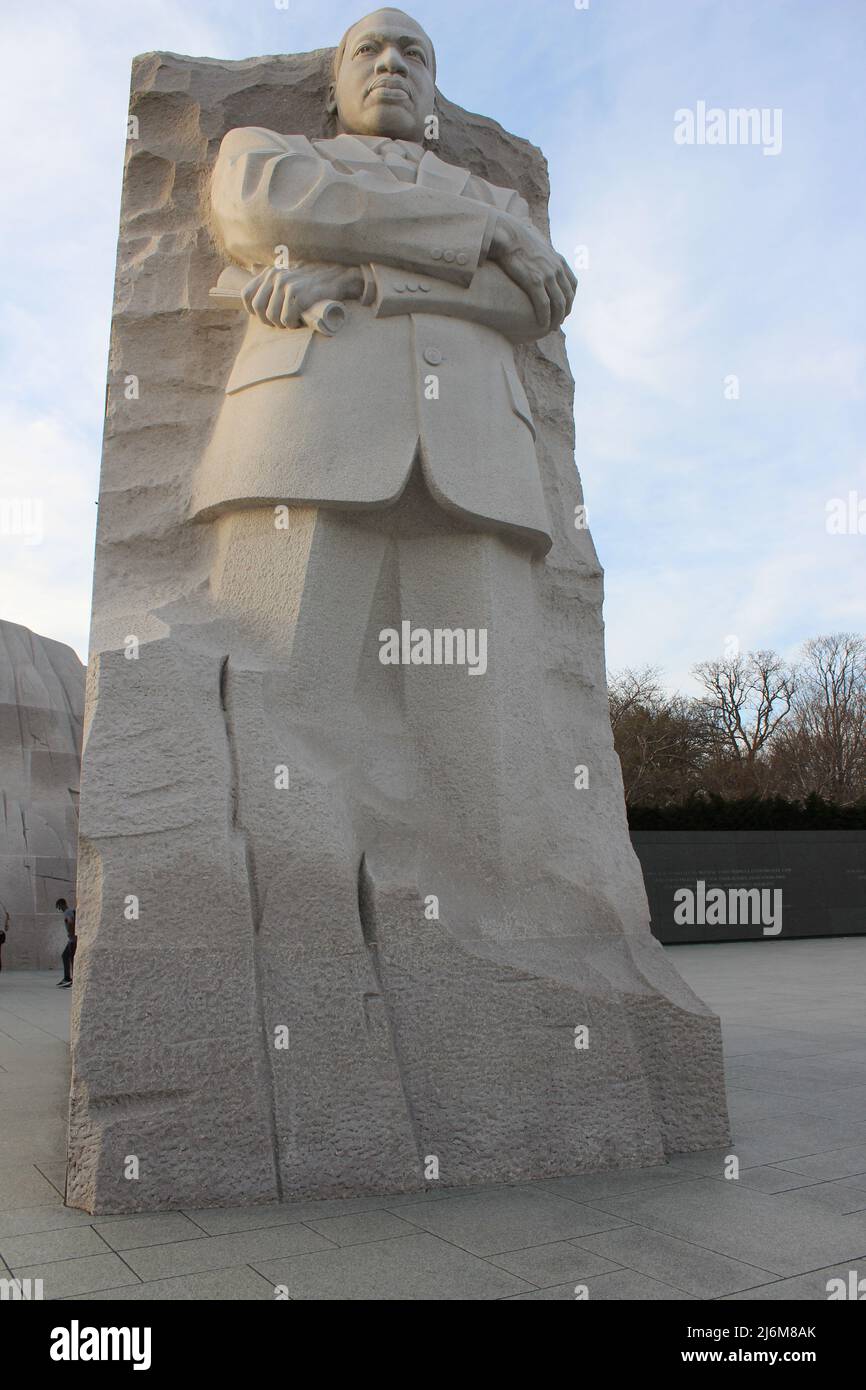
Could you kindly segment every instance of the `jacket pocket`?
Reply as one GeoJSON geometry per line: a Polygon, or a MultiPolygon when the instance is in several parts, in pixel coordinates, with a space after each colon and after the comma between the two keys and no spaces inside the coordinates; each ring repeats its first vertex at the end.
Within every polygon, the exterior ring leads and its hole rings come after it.
{"type": "Polygon", "coordinates": [[[300,373],[305,361],[314,330],[307,327],[294,329],[265,328],[268,337],[245,340],[240,349],[225,389],[226,394],[233,394],[251,385],[277,378],[294,376],[300,373]]]}

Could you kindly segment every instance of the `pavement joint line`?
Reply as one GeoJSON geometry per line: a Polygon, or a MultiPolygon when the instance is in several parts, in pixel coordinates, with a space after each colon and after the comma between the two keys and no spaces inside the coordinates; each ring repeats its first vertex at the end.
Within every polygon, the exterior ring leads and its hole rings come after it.
{"type": "MultiPolygon", "coordinates": [[[[4,1003],[0,1008],[0,1019],[7,1015],[17,1021],[35,1029],[53,1041],[68,1042],[67,1038],[61,1034],[55,1033],[37,1023],[34,1023],[32,1019],[18,1014],[4,1003]]],[[[21,1040],[5,1033],[4,1029],[0,1028],[0,1032],[10,1040],[20,1046],[21,1040]]]]}
{"type": "MultiPolygon", "coordinates": [[[[465,1246],[461,1246],[456,1240],[445,1236],[438,1232],[431,1231],[426,1227],[418,1226],[414,1234],[424,1234],[429,1235],[459,1251],[465,1253],[489,1263],[493,1257],[506,1254],[518,1253],[542,1248],[546,1245],[560,1242],[547,1240],[528,1245],[501,1250],[490,1251],[486,1254],[481,1255],[465,1246]]],[[[575,1241],[584,1238],[579,1236],[569,1237],[562,1236],[559,1240],[575,1241]]],[[[604,1230],[587,1234],[605,1234],[604,1230]]],[[[609,1212],[602,1214],[610,1216],[609,1212]]],[[[412,1218],[406,1217],[407,1222],[412,1218]]],[[[338,1247],[342,1248],[353,1248],[351,1247],[338,1247]]],[[[402,1236],[397,1238],[403,1240],[402,1236]]]]}
{"type": "MultiPolygon", "coordinates": [[[[190,1215],[188,1211],[181,1209],[180,1214],[184,1215],[192,1224],[206,1236],[213,1233],[208,1233],[205,1227],[204,1227],[190,1215]]],[[[139,1215],[144,1216],[152,1214],[150,1213],[133,1213],[129,1215],[139,1215]]],[[[220,1208],[214,1208],[214,1210],[220,1210],[220,1208]]],[[[163,1214],[161,1213],[151,1213],[154,1214],[163,1214]]],[[[197,1210],[195,1207],[191,1210],[197,1210]]]]}
{"type": "MultiPolygon", "coordinates": [[[[749,1191],[772,1197],[782,1197],[806,1191],[812,1188],[818,1188],[839,1182],[851,1180],[847,1178],[812,1179],[802,1184],[795,1184],[775,1192],[767,1192],[758,1187],[754,1187],[746,1183],[742,1184],[749,1191]]],[[[730,1180],[715,1175],[709,1180],[714,1181],[730,1182],[730,1180]]],[[[757,1168],[775,1167],[775,1164],[764,1164],[752,1165],[757,1168]]],[[[853,1215],[863,1209],[858,1208],[844,1215],[853,1215]]],[[[806,1175],[791,1173],[786,1176],[797,1177],[806,1175]]],[[[866,1190],[863,1190],[864,1206],[866,1208],[866,1190]]],[[[750,1170],[743,1168],[743,1174],[750,1170]]],[[[855,1191],[860,1190],[855,1187],[855,1191]]]]}
{"type": "MultiPolygon", "coordinates": [[[[647,1225],[643,1222],[634,1221],[629,1224],[646,1230],[652,1234],[693,1246],[696,1250],[715,1255],[719,1257],[754,1269],[760,1273],[765,1273],[771,1276],[771,1281],[776,1281],[790,1277],[798,1277],[778,1273],[753,1264],[710,1246],[691,1241],[684,1237],[676,1235],[662,1228],[647,1225]]],[[[592,1236],[588,1232],[586,1237],[574,1237],[578,1241],[592,1236]]],[[[609,1232],[598,1232],[593,1234],[606,1234],[609,1232]]],[[[762,1194],[766,1195],[779,1195],[777,1194],[762,1194]]]]}
{"type": "Polygon", "coordinates": [[[128,1263],[121,1253],[115,1251],[113,1252],[121,1261],[121,1262],[130,1272],[139,1283],[143,1283],[144,1282],[141,1277],[128,1263]]]}
{"type": "MultiPolygon", "coordinates": [[[[643,1230],[652,1235],[676,1241],[682,1244],[689,1246],[700,1253],[711,1254],[749,1269],[753,1269],[757,1273],[771,1276],[766,1282],[777,1282],[789,1277],[800,1277],[796,1276],[781,1275],[742,1259],[717,1250],[713,1247],[704,1245],[653,1227],[647,1226],[636,1220],[622,1230],[635,1228],[643,1230]]],[[[602,1235],[610,1232],[600,1232],[584,1237],[574,1237],[576,1242],[589,1238],[593,1238],[595,1234],[602,1235]]]]}
{"type": "MultiPolygon", "coordinates": [[[[809,1269],[790,1274],[777,1275],[763,1284],[737,1291],[744,1293],[754,1293],[760,1289],[770,1287],[774,1284],[785,1282],[794,1279],[798,1279],[830,1269],[834,1269],[846,1264],[850,1264],[854,1261],[866,1259],[866,1252],[862,1256],[851,1256],[846,1260],[835,1261],[828,1264],[822,1264],[809,1269]]],[[[719,1301],[729,1295],[716,1295],[711,1301],[719,1301]]]]}
{"type": "MultiPolygon", "coordinates": [[[[210,1232],[202,1231],[202,1237],[192,1236],[169,1240],[159,1240],[140,1246],[130,1247],[123,1251],[119,1251],[108,1245],[109,1251],[123,1258],[123,1254],[132,1254],[139,1250],[150,1249],[169,1246],[183,1247],[201,1239],[212,1240],[228,1239],[236,1236],[251,1235],[258,1235],[264,1232],[283,1231],[293,1227],[302,1226],[311,1234],[327,1239],[318,1232],[307,1226],[302,1222],[286,1222],[271,1226],[263,1227],[259,1226],[235,1232],[210,1232]]],[[[137,1213],[121,1214],[144,1219],[157,1215],[176,1214],[173,1212],[143,1212],[137,1213]]],[[[329,1248],[349,1248],[340,1246],[329,1240],[329,1248]]],[[[380,1237],[379,1239],[387,1239],[395,1237],[380,1237]]],[[[71,1229],[83,1229],[83,1227],[74,1227],[71,1229]]],[[[282,1256],[276,1256],[272,1258],[285,1258],[282,1256]]],[[[97,1232],[101,1239],[106,1239],[97,1232]]],[[[375,1242],[358,1242],[366,1244],[375,1242]]],[[[300,1253],[317,1253],[313,1251],[300,1253]]],[[[116,1213],[113,1219],[117,1219],[116,1213]]],[[[72,1258],[84,1258],[80,1256],[72,1258]]]]}
{"type": "MultiPolygon", "coordinates": [[[[134,1277],[138,1286],[145,1289],[151,1284],[161,1283],[170,1280],[185,1280],[203,1275],[211,1275],[245,1268],[250,1270],[268,1283],[268,1279],[252,1266],[248,1264],[243,1265],[231,1264],[182,1274],[159,1275],[152,1279],[145,1280],[127,1265],[134,1277]]],[[[109,1293],[115,1291],[121,1292],[132,1287],[131,1283],[102,1290],[94,1290],[90,1292],[109,1293]]],[[[82,1296],[78,1294],[72,1294],[55,1301],[70,1301],[82,1296]]],[[[277,1256],[276,1259],[295,1258],[294,1256],[277,1256]]],[[[324,1252],[304,1252],[308,1253],[326,1253],[324,1252]]]]}
{"type": "MultiPolygon", "coordinates": [[[[53,1264],[68,1263],[83,1259],[100,1258],[107,1254],[120,1254],[107,1244],[105,1250],[100,1250],[53,1257],[49,1259],[30,1261],[29,1264],[53,1264]]],[[[28,1233],[12,1239],[25,1239],[30,1236],[55,1235],[67,1230],[80,1232],[92,1228],[84,1225],[69,1227],[57,1228],[53,1231],[28,1233]]],[[[21,1268],[28,1267],[20,1261],[16,1261],[16,1266],[21,1268]]],[[[0,1248],[0,1260],[5,1258],[0,1248]]]]}

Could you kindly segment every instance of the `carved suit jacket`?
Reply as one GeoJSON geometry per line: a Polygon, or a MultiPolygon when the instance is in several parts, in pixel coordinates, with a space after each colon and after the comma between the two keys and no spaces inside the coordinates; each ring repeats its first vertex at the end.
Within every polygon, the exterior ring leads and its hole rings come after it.
{"type": "Polygon", "coordinates": [[[274,263],[275,247],[286,245],[294,261],[331,261],[365,268],[365,300],[347,303],[347,323],[331,339],[306,328],[274,328],[251,315],[214,430],[193,482],[192,515],[203,520],[232,509],[282,503],[357,508],[388,505],[401,495],[418,449],[427,486],[439,505],[484,527],[518,533],[545,552],[551,543],[529,404],[515,367],[512,344],[541,336],[529,298],[486,256],[496,208],[529,221],[527,204],[515,191],[495,186],[425,151],[408,182],[405,168],[395,172],[376,150],[386,142],[346,135],[315,141],[251,127],[229,131],[220,148],[211,192],[213,219],[230,258],[251,275],[274,263]]]}

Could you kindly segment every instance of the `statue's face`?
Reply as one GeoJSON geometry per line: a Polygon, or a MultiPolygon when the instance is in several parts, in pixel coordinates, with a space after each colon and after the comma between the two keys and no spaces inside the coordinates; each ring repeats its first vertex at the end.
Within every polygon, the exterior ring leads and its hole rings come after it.
{"type": "Polygon", "coordinates": [[[329,109],[337,112],[339,132],[382,136],[418,141],[422,140],[426,118],[434,112],[433,50],[429,38],[415,21],[398,11],[385,9],[375,12],[361,20],[348,32],[341,64],[329,94],[329,109]]]}

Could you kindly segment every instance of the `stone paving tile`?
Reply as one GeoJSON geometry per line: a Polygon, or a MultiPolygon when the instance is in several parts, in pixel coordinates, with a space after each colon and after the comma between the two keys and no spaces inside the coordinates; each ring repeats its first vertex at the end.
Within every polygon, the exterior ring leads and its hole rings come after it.
{"type": "Polygon", "coordinates": [[[729,1151],[739,1156],[743,1166],[773,1165],[801,1156],[809,1156],[842,1146],[848,1141],[854,1143],[862,1137],[866,1138],[866,1123],[852,1121],[844,1123],[819,1115],[797,1113],[769,1116],[762,1121],[754,1120],[736,1126],[735,1143],[729,1151]]]}
{"type": "Polygon", "coordinates": [[[252,1260],[253,1267],[276,1285],[285,1285],[292,1300],[465,1300],[496,1299],[528,1289],[525,1281],[425,1232],[414,1235],[268,1262],[252,1260]]]}
{"type": "Polygon", "coordinates": [[[439,1200],[460,1195],[464,1195],[469,1191],[475,1189],[462,1188],[436,1187],[426,1190],[383,1197],[384,1208],[388,1210],[399,1211],[401,1206],[439,1200]]]}
{"type": "Polygon", "coordinates": [[[866,1174],[866,1144],[857,1144],[779,1161],[776,1165],[784,1171],[799,1174],[821,1182],[866,1174]]]}
{"type": "Polygon", "coordinates": [[[22,1065],[11,1066],[13,1059],[7,1055],[4,1065],[0,1062],[0,1097],[23,1093],[44,1097],[48,1103],[62,1105],[68,1102],[68,1050],[66,1044],[58,1043],[51,1050],[55,1056],[65,1056],[66,1065],[61,1071],[49,1065],[43,1065],[35,1073],[33,1064],[28,1068],[23,1065],[27,1054],[18,1055],[15,1060],[22,1065]]]}
{"type": "Polygon", "coordinates": [[[136,1301],[224,1300],[231,1301],[274,1300],[274,1289],[270,1281],[247,1266],[229,1268],[163,1279],[117,1288],[111,1288],[78,1296],[83,1301],[123,1300],[136,1301]]]}
{"type": "Polygon", "coordinates": [[[834,1049],[826,1045],[821,1038],[794,1031],[786,1033],[783,1029],[740,1025],[725,1026],[723,1021],[723,1047],[726,1061],[740,1057],[745,1059],[756,1056],[782,1058],[790,1057],[815,1056],[834,1049]]]}
{"type": "Polygon", "coordinates": [[[369,1241],[414,1234],[417,1228],[388,1211],[360,1213],[319,1219],[308,1218],[306,1224],[338,1246],[351,1246],[369,1241]]]}
{"type": "Polygon", "coordinates": [[[724,1175],[726,1160],[735,1150],[732,1144],[725,1147],[682,1154],[672,1154],[669,1160],[672,1167],[694,1178],[698,1176],[719,1177],[724,1175]]]}
{"type": "Polygon", "coordinates": [[[397,1198],[364,1196],[356,1198],[311,1200],[244,1206],[199,1209],[185,1208],[183,1214],[209,1234],[221,1235],[281,1225],[298,1224],[310,1217],[324,1217],[385,1209],[386,1204],[401,1199],[397,1198]]]}
{"type": "Polygon", "coordinates": [[[581,1248],[577,1242],[558,1242],[534,1247],[509,1253],[487,1257],[487,1262],[505,1270],[534,1285],[542,1288],[558,1285],[565,1281],[576,1282],[589,1276],[608,1272],[619,1267],[619,1262],[609,1260],[581,1248]]]}
{"type": "Polygon", "coordinates": [[[56,1189],[31,1163],[25,1166],[11,1165],[7,1163],[0,1164],[0,1212],[8,1211],[13,1212],[21,1208],[47,1204],[56,1205],[60,1203],[60,1198],[56,1189]]]}
{"type": "MultiPolygon", "coordinates": [[[[720,1301],[764,1301],[768,1300],[827,1301],[829,1296],[827,1285],[831,1279],[843,1279],[846,1291],[850,1294],[850,1277],[852,1265],[845,1263],[814,1270],[791,1278],[781,1279],[748,1291],[727,1295],[720,1301]]],[[[866,1278],[866,1260],[861,1260],[857,1277],[866,1278]]],[[[866,1291],[865,1286],[859,1295],[861,1299],[866,1291]]],[[[804,1316],[803,1322],[808,1324],[808,1316],[804,1316]]]]}
{"type": "Polygon", "coordinates": [[[7,1086],[5,1082],[0,1087],[0,1124],[6,1126],[14,1121],[18,1127],[37,1122],[43,1124],[55,1121],[64,1122],[68,1108],[68,1096],[60,1089],[47,1090],[32,1085],[29,1078],[22,1076],[18,1080],[23,1083],[16,1087],[7,1086]]]}
{"type": "Polygon", "coordinates": [[[592,1204],[594,1198],[643,1191],[686,1180],[688,1175],[678,1168],[668,1164],[644,1169],[633,1169],[542,1180],[525,1186],[524,1190],[543,1193],[585,1203],[592,1204]]]}
{"type": "Polygon", "coordinates": [[[24,1047],[19,1044],[8,1044],[4,1046],[4,1040],[0,1036],[0,1061],[5,1073],[13,1077],[18,1076],[38,1077],[53,1072],[58,1076],[68,1075],[69,1065],[69,1044],[59,1041],[44,1044],[35,1043],[24,1047]]]}
{"type": "MultiPolygon", "coordinates": [[[[866,1211],[866,1177],[861,1177],[859,1183],[850,1179],[841,1179],[811,1184],[793,1191],[789,1190],[778,1195],[786,1200],[790,1197],[795,1196],[841,1215],[860,1213],[866,1211]]],[[[780,1209],[784,1211],[784,1201],[780,1201],[780,1209]]]]}
{"type": "Polygon", "coordinates": [[[618,1218],[559,1197],[516,1191],[510,1194],[464,1196],[448,1201],[401,1208],[401,1217],[474,1254],[484,1256],[568,1239],[610,1228],[620,1223],[618,1218]]]}
{"type": "MultiPolygon", "coordinates": [[[[775,1194],[790,1190],[803,1190],[816,1180],[798,1174],[788,1173],[776,1166],[755,1166],[741,1169],[738,1181],[740,1185],[770,1194],[775,1194]]],[[[728,1181],[723,1178],[716,1178],[720,1181],[728,1181]]]]}
{"type": "Polygon", "coordinates": [[[809,1114],[821,1113],[815,1110],[810,1110],[807,1104],[793,1106],[791,1096],[770,1091],[741,1089],[730,1084],[727,1089],[729,1113],[735,1133],[741,1124],[775,1115],[789,1115],[795,1107],[798,1112],[809,1114]]]}
{"type": "Polygon", "coordinates": [[[300,1224],[295,1224],[194,1240],[185,1240],[124,1251],[124,1260],[143,1280],[148,1280],[273,1259],[282,1256],[332,1248],[327,1240],[317,1233],[300,1224]]]}
{"type": "MultiPolygon", "coordinates": [[[[620,1300],[690,1301],[692,1296],[683,1291],[633,1271],[623,1269],[575,1281],[579,1286],[587,1286],[589,1302],[620,1300]]],[[[575,1301],[577,1297],[575,1283],[561,1285],[508,1297],[507,1301],[533,1300],[556,1301],[575,1301]]]]}
{"type": "Polygon", "coordinates": [[[863,1066],[866,1073],[866,1047],[863,1042],[863,1030],[861,1026],[860,1035],[860,1045],[849,1048],[837,1053],[840,1059],[844,1059],[850,1062],[856,1062],[863,1066]]]}
{"type": "Polygon", "coordinates": [[[863,1086],[866,1082],[866,1064],[858,1060],[852,1060],[849,1056],[837,1054],[824,1054],[817,1057],[805,1059],[798,1059],[796,1063],[786,1063],[790,1073],[796,1072],[801,1082],[810,1084],[815,1082],[831,1088],[863,1086]]]}
{"type": "Polygon", "coordinates": [[[866,1215],[836,1216],[792,1193],[773,1196],[747,1189],[733,1182],[699,1179],[689,1183],[676,1184],[668,1190],[600,1200],[605,1209],[633,1223],[643,1225],[697,1245],[701,1245],[739,1261],[783,1275],[790,1275],[866,1253],[866,1215]]]}
{"type": "Polygon", "coordinates": [[[820,1098],[811,1098],[803,1108],[816,1115],[825,1115],[835,1119],[851,1115],[866,1116],[866,1084],[827,1090],[820,1098]]]}
{"type": "Polygon", "coordinates": [[[31,1207],[22,1207],[15,1211],[0,1211],[0,1248],[4,1237],[25,1235],[71,1227],[91,1225],[93,1221],[93,1217],[84,1212],[65,1207],[56,1199],[53,1204],[31,1207]]]}
{"type": "MultiPolygon", "coordinates": [[[[535,1185],[522,1179],[509,1182],[494,1182],[479,1184],[465,1184],[450,1186],[437,1183],[425,1189],[401,1194],[399,1200],[409,1203],[440,1198],[456,1198],[481,1194],[489,1195],[508,1194],[524,1190],[535,1185]]],[[[389,1204],[394,1199],[388,1198],[389,1204]]]]}
{"type": "MultiPolygon", "coordinates": [[[[34,1165],[38,1163],[56,1163],[64,1156],[66,1148],[66,1131],[64,1127],[52,1136],[45,1132],[38,1135],[24,1133],[4,1136],[0,1133],[0,1162],[5,1166],[15,1166],[34,1165]]],[[[56,1195],[57,1191],[53,1184],[49,1184],[56,1195]]]]}
{"type": "Polygon", "coordinates": [[[596,1253],[619,1265],[680,1289],[700,1299],[715,1299],[724,1294],[766,1283],[772,1272],[743,1263],[686,1241],[677,1239],[636,1224],[581,1239],[577,1242],[583,1249],[596,1253]]]}
{"type": "Polygon", "coordinates": [[[101,1289],[115,1288],[125,1284],[136,1284],[136,1276],[118,1255],[111,1253],[107,1254],[13,1268],[15,1276],[21,1278],[42,1279],[44,1284],[44,1296],[46,1300],[67,1298],[101,1289]]]}
{"type": "Polygon", "coordinates": [[[42,1161],[35,1164],[38,1170],[55,1188],[61,1197],[65,1197],[66,1173],[66,1163],[65,1159],[52,1162],[42,1161]]]}
{"type": "Polygon", "coordinates": [[[140,1247],[202,1237],[202,1230],[180,1212],[130,1216],[108,1219],[92,1218],[95,1230],[112,1249],[119,1252],[140,1247]]]}
{"type": "Polygon", "coordinates": [[[809,1056],[793,1058],[753,1054],[733,1059],[726,1066],[726,1073],[733,1084],[749,1089],[760,1088],[793,1094],[804,1099],[813,1094],[820,1099],[822,1085],[826,1089],[863,1085],[866,1080],[866,1069],[862,1062],[853,1061],[843,1053],[821,1053],[809,1056]]]}
{"type": "Polygon", "coordinates": [[[107,1253],[107,1246],[91,1226],[74,1226],[44,1232],[0,1239],[0,1254],[11,1267],[51,1262],[107,1253]]]}
{"type": "Polygon", "coordinates": [[[6,1043],[28,1049],[33,1045],[45,1042],[45,1030],[37,1024],[26,1019],[18,1017],[6,1008],[0,1008],[0,1035],[6,1043]]]}

